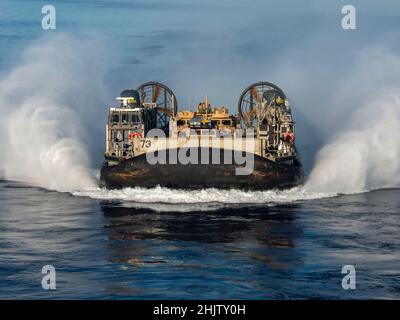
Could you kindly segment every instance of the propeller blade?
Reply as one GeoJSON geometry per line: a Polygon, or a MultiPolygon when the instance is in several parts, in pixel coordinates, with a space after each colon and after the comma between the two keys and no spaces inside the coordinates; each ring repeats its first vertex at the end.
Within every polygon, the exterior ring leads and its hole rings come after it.
{"type": "Polygon", "coordinates": [[[255,117],[256,113],[256,110],[254,109],[247,112],[244,112],[244,115],[247,120],[251,120],[255,117]]]}
{"type": "Polygon", "coordinates": [[[153,90],[152,103],[155,103],[157,100],[159,96],[160,92],[160,87],[158,86],[153,86],[153,90]]]}
{"type": "Polygon", "coordinates": [[[251,94],[255,99],[257,103],[260,103],[262,100],[262,95],[261,93],[257,91],[256,87],[252,87],[251,90],[251,94]]]}

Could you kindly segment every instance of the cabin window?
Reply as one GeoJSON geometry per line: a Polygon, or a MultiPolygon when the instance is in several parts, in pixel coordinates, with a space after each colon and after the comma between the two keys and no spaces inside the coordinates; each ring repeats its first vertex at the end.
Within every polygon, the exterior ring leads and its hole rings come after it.
{"type": "Polygon", "coordinates": [[[138,114],[132,114],[132,121],[130,121],[134,124],[140,123],[141,122],[140,117],[138,114]]]}
{"type": "Polygon", "coordinates": [[[218,121],[214,120],[211,120],[211,127],[214,128],[218,125],[218,121]]]}
{"type": "Polygon", "coordinates": [[[129,130],[124,130],[124,141],[128,141],[129,139],[129,130]]]}
{"type": "Polygon", "coordinates": [[[227,126],[231,126],[231,120],[223,120],[222,123],[223,125],[227,126]]]}
{"type": "Polygon", "coordinates": [[[201,117],[195,117],[191,119],[190,122],[190,126],[197,127],[201,127],[201,117]]]}
{"type": "Polygon", "coordinates": [[[186,124],[186,121],[182,120],[177,120],[177,126],[182,126],[186,124]]]}
{"type": "Polygon", "coordinates": [[[123,113],[121,116],[121,122],[124,124],[128,124],[129,122],[129,115],[127,113],[123,113]]]}
{"type": "Polygon", "coordinates": [[[112,130],[111,133],[111,137],[112,141],[116,142],[120,142],[123,138],[123,135],[121,131],[117,130],[112,130]]]}
{"type": "Polygon", "coordinates": [[[119,114],[113,114],[112,117],[112,122],[115,123],[119,123],[119,114]]]}

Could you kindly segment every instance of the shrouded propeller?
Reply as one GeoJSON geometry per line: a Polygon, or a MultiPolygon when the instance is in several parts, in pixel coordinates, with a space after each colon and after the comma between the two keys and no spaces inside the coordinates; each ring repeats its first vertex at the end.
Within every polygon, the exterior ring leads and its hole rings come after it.
{"type": "Polygon", "coordinates": [[[139,92],[141,99],[142,104],[151,103],[156,104],[157,110],[163,113],[170,115],[176,114],[177,110],[177,101],[174,94],[171,89],[170,89],[165,85],[161,83],[157,82],[149,82],[145,83],[138,87],[137,91],[139,92]]]}
{"type": "Polygon", "coordinates": [[[143,84],[139,86],[137,90],[140,96],[142,105],[146,106],[146,104],[155,104],[156,111],[154,116],[155,126],[165,131],[168,131],[170,117],[171,117],[177,113],[177,101],[173,92],[165,85],[161,83],[157,82],[149,82],[143,84]]]}
{"type": "Polygon", "coordinates": [[[262,81],[253,84],[246,88],[242,93],[239,99],[238,106],[238,111],[240,116],[242,120],[246,125],[251,126],[257,115],[257,107],[265,98],[263,93],[270,92],[275,94],[279,94],[280,97],[284,99],[286,97],[282,90],[277,86],[268,82],[262,81]]]}

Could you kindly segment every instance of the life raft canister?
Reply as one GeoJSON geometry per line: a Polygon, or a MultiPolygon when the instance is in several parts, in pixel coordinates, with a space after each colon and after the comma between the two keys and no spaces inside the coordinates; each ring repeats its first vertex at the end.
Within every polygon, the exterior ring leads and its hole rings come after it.
{"type": "Polygon", "coordinates": [[[285,136],[285,140],[289,141],[293,143],[295,141],[295,137],[293,133],[289,132],[287,132],[285,136]]]}
{"type": "Polygon", "coordinates": [[[143,138],[142,137],[140,132],[133,132],[129,134],[129,139],[133,139],[132,140],[137,137],[139,138],[143,138]]]}

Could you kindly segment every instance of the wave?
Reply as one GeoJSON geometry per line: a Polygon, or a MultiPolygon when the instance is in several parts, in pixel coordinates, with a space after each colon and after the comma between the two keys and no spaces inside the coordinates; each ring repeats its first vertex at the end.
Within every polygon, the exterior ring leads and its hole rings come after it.
{"type": "Polygon", "coordinates": [[[118,201],[133,203],[140,207],[148,207],[153,204],[184,205],[190,205],[192,209],[198,210],[214,208],[220,208],[229,205],[269,205],[291,203],[304,200],[311,200],[337,196],[337,193],[329,193],[311,192],[306,190],[302,187],[296,187],[291,189],[285,190],[247,191],[235,189],[223,190],[214,188],[198,190],[188,190],[172,189],[158,186],[150,189],[144,188],[127,188],[115,190],[110,190],[102,188],[98,188],[90,190],[85,190],[73,191],[72,194],[76,196],[84,196],[99,200],[118,201]]]}

